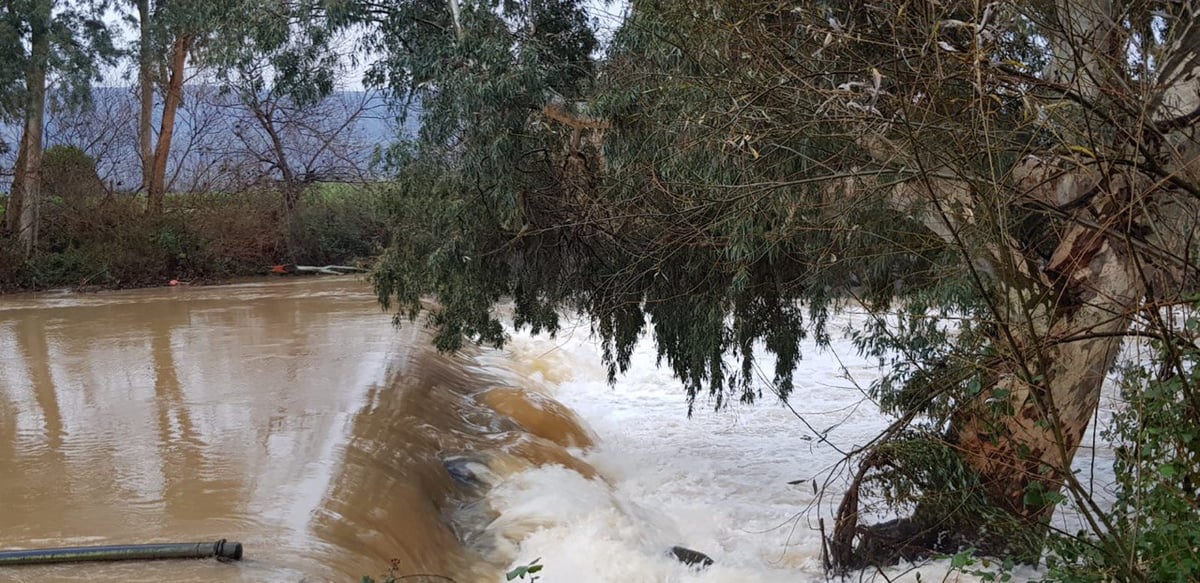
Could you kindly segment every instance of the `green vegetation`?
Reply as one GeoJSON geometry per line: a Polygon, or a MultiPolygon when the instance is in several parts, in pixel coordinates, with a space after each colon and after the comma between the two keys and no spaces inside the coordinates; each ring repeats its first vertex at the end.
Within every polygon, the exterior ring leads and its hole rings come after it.
{"type": "MultiPolygon", "coordinates": [[[[284,260],[335,261],[384,251],[372,278],[381,302],[410,318],[426,315],[439,349],[506,341],[495,304],[513,300],[516,326],[555,333],[562,309],[585,315],[602,344],[611,379],[628,368],[634,344],[646,333],[685,388],[689,408],[705,398],[718,408],[767,396],[787,400],[806,336],[826,343],[830,315],[850,305],[868,312],[852,333],[862,353],[878,357],[887,373],[866,393],[896,421],[886,432],[845,458],[852,474],[828,544],[833,567],[843,571],[939,554],[971,569],[978,554],[1031,562],[1048,556],[1050,578],[1184,581],[1197,569],[1196,436],[1196,325],[1193,319],[1200,248],[1200,24],[1194,3],[1085,0],[907,3],[633,0],[608,46],[602,47],[582,0],[297,0],[269,10],[230,0],[194,8],[140,0],[138,12],[139,139],[146,203],[121,196],[88,196],[88,162],[70,149],[41,153],[46,73],[58,71],[48,26],[55,1],[4,6],[0,44],[22,57],[0,73],[28,90],[10,92],[0,113],[24,121],[15,188],[0,256],[0,288],[130,284],[242,274],[284,260]],[[393,179],[368,188],[319,187],[283,141],[311,124],[278,124],[270,112],[299,111],[330,90],[339,59],[329,40],[348,28],[361,36],[360,56],[373,56],[364,81],[401,103],[420,102],[420,137],[382,152],[393,179]],[[277,187],[264,191],[165,197],[164,178],[188,61],[211,67],[269,135],[249,166],[277,187]],[[1127,339],[1153,347],[1123,371],[1123,402],[1107,437],[1120,445],[1115,506],[1102,506],[1072,467],[1098,408],[1104,383],[1127,339]],[[1050,529],[1051,513],[1065,503],[1085,518],[1088,528],[1067,537],[1050,529]],[[161,126],[152,145],[150,128],[156,91],[164,97],[161,126]],[[896,520],[866,525],[871,509],[904,513],[896,520]],[[777,362],[764,383],[756,371],[764,352],[777,362]],[[33,179],[54,163],[63,169],[52,184],[33,179]],[[431,295],[440,308],[422,311],[431,295]]],[[[335,142],[324,138],[311,142],[319,153],[335,142]]]]}
{"type": "Polygon", "coordinates": [[[43,155],[42,166],[42,192],[47,197],[71,201],[82,201],[89,198],[102,196],[105,192],[103,184],[97,172],[95,160],[80,148],[72,146],[56,145],[46,150],[43,155]]]}
{"type": "MultiPolygon", "coordinates": [[[[202,281],[262,273],[274,263],[344,263],[375,256],[391,236],[382,191],[372,186],[333,186],[339,176],[319,172],[327,158],[364,166],[362,153],[347,151],[342,139],[361,111],[325,126],[283,117],[276,110],[311,104],[331,94],[342,55],[329,49],[315,3],[268,5],[237,0],[198,3],[139,0],[132,2],[37,0],[0,3],[0,122],[21,124],[19,143],[3,145],[17,155],[2,170],[12,176],[11,190],[3,199],[3,221],[0,225],[0,292],[55,287],[83,288],[161,285],[171,280],[202,281]],[[191,144],[181,160],[172,145],[178,111],[185,103],[184,77],[199,68],[228,90],[237,74],[254,77],[249,91],[271,90],[271,101],[246,116],[265,126],[274,140],[250,157],[244,151],[261,145],[240,134],[243,150],[214,164],[214,175],[229,172],[235,162],[262,174],[243,183],[264,185],[177,195],[168,193],[172,178],[192,158],[209,154],[191,144]],[[138,112],[107,119],[90,117],[91,124],[59,132],[71,142],[46,144],[47,111],[78,112],[89,110],[91,85],[99,79],[102,66],[115,64],[121,58],[138,70],[138,112]],[[141,162],[141,181],[132,187],[145,198],[110,191],[97,175],[95,154],[122,150],[136,152],[141,162]],[[123,47],[113,46],[114,28],[129,26],[137,40],[123,47]],[[118,24],[102,16],[114,8],[124,17],[118,24]],[[296,177],[287,170],[291,162],[307,173],[296,177]],[[271,67],[271,86],[265,85],[262,67],[271,67]],[[299,14],[307,16],[304,27],[292,26],[299,14]],[[271,152],[272,158],[259,161],[260,152],[271,152]]],[[[216,123],[192,118],[191,124],[216,123]]]]}
{"type": "Polygon", "coordinates": [[[272,265],[290,263],[324,265],[369,262],[390,242],[390,223],[385,199],[379,187],[336,185],[307,190],[301,212],[281,222],[282,194],[270,191],[176,195],[167,197],[162,216],[147,216],[143,201],[127,195],[98,195],[79,198],[57,196],[44,201],[41,238],[33,256],[26,261],[15,241],[0,239],[0,292],[56,288],[87,289],[165,285],[172,279],[188,282],[207,282],[266,273],[272,265]]]}
{"type": "Polygon", "coordinates": [[[525,580],[528,576],[531,583],[540,580],[540,577],[536,575],[544,568],[540,563],[540,558],[537,558],[524,565],[516,567],[508,571],[505,576],[507,581],[512,581],[516,579],[525,580]]]}
{"type": "MultiPolygon", "coordinates": [[[[396,158],[403,177],[395,184],[398,236],[374,275],[379,298],[415,319],[426,296],[437,296],[441,308],[428,315],[440,349],[505,341],[492,306],[511,297],[517,325],[554,333],[561,308],[589,318],[614,377],[627,368],[633,346],[645,332],[653,335],[660,358],[683,382],[690,405],[707,395],[716,408],[769,395],[787,399],[805,336],[826,340],[828,315],[850,304],[870,312],[854,333],[864,353],[878,356],[888,373],[869,393],[897,421],[877,441],[848,455],[852,484],[837,513],[829,550],[836,568],[853,569],[967,549],[1032,562],[1058,546],[1048,518],[1064,502],[1090,513],[1085,543],[1115,579],[1144,580],[1160,572],[1133,549],[1143,544],[1112,529],[1152,496],[1110,509],[1099,507],[1071,468],[1124,338],[1149,335],[1171,344],[1192,344],[1196,334],[1168,323],[1197,288],[1197,177],[1194,171],[1200,28],[1190,7],[1153,2],[895,3],[660,2],[635,0],[603,56],[597,56],[576,2],[517,2],[501,11],[487,4],[465,3],[461,18],[440,3],[397,0],[384,9],[389,18],[365,18],[386,57],[372,71],[374,80],[424,104],[420,141],[396,158]],[[757,358],[767,351],[778,364],[765,383],[758,381],[757,358]],[[907,513],[898,520],[866,525],[872,508],[907,513]]],[[[1169,522],[1200,519],[1178,490],[1166,490],[1181,510],[1169,522]]],[[[1062,551],[1060,566],[1087,564],[1084,554],[1062,551]]],[[[1145,357],[1152,371],[1170,363],[1162,353],[1145,357]]],[[[1152,419],[1140,415],[1119,421],[1145,430],[1152,419]]],[[[1181,373],[1173,399],[1188,394],[1190,383],[1181,373]]]]}
{"type": "MultiPolygon", "coordinates": [[[[1152,582],[1180,582],[1200,580],[1200,525],[1197,512],[1200,500],[1200,397],[1195,391],[1200,384],[1200,350],[1195,343],[1155,339],[1148,344],[1149,357],[1123,367],[1120,397],[1123,405],[1102,437],[1114,443],[1116,451],[1114,495],[1116,499],[1111,512],[1085,506],[1078,511],[1105,527],[1099,538],[1088,532],[1063,533],[1052,539],[1047,580],[1069,582],[1099,582],[1120,579],[1135,568],[1152,582]]],[[[1200,321],[1194,313],[1178,323],[1183,330],[1200,331],[1200,321]]]]}

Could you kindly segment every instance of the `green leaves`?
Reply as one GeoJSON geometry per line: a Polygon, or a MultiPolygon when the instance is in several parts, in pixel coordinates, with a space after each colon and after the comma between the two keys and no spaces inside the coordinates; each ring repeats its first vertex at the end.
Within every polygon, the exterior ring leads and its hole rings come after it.
{"type": "Polygon", "coordinates": [[[981,581],[1006,583],[1012,580],[1012,572],[1015,566],[1014,562],[1010,559],[1005,559],[998,564],[985,557],[976,557],[977,548],[966,548],[952,555],[936,557],[941,560],[949,560],[952,571],[958,571],[976,577],[981,581]]]}
{"type": "Polygon", "coordinates": [[[1025,506],[1035,509],[1039,509],[1048,506],[1053,506],[1068,500],[1063,494],[1057,491],[1048,491],[1041,482],[1033,481],[1026,487],[1022,501],[1025,506]]]}
{"type": "MultiPolygon", "coordinates": [[[[774,64],[754,60],[736,23],[757,21],[753,9],[736,6],[710,14],[674,4],[636,3],[601,65],[593,60],[596,44],[581,3],[567,0],[530,0],[505,6],[503,19],[489,2],[462,3],[463,38],[455,35],[445,2],[408,0],[372,12],[361,6],[369,47],[387,55],[369,71],[369,81],[422,104],[422,127],[415,154],[396,168],[395,198],[401,202],[396,241],[375,278],[381,298],[398,301],[409,316],[418,312],[420,296],[437,295],[443,306],[430,320],[439,327],[438,346],[453,350],[464,334],[471,342],[503,342],[489,307],[503,297],[516,300],[516,324],[554,332],[557,308],[571,309],[590,317],[601,338],[612,377],[628,365],[628,355],[647,323],[653,326],[660,358],[682,380],[691,402],[707,392],[716,408],[770,391],[787,398],[804,338],[829,341],[825,325],[831,305],[852,285],[864,300],[886,308],[899,289],[908,296],[928,292],[932,286],[958,290],[957,303],[977,290],[962,291],[959,260],[915,218],[899,216],[886,199],[860,196],[856,180],[878,177],[880,170],[857,171],[866,154],[844,127],[811,114],[828,96],[804,90],[788,72],[772,69],[773,89],[749,72],[774,64]],[[565,111],[586,111],[610,128],[581,130],[543,114],[543,107],[560,99],[565,111]],[[756,358],[764,350],[776,356],[774,375],[756,378],[756,358]]],[[[898,337],[923,342],[920,355],[945,350],[945,338],[915,326],[898,337]]],[[[783,29],[756,30],[757,40],[774,42],[783,29]]]]}
{"type": "MultiPolygon", "coordinates": [[[[1075,536],[1062,535],[1052,538],[1051,547],[1060,560],[1051,561],[1048,581],[1107,581],[1117,579],[1138,579],[1180,583],[1200,578],[1200,513],[1195,490],[1200,477],[1200,407],[1193,392],[1200,381],[1200,351],[1188,338],[1186,325],[1181,331],[1160,330],[1169,340],[1142,351],[1137,361],[1127,363],[1121,370],[1119,405],[1102,435],[1113,443],[1115,483],[1110,487],[1115,497],[1112,509],[1103,516],[1109,526],[1098,532],[1085,532],[1075,536]]],[[[1191,319],[1193,307],[1177,308],[1184,321],[1191,319]]]]}
{"type": "Polygon", "coordinates": [[[537,558],[526,565],[519,566],[510,570],[506,574],[506,581],[512,581],[516,579],[524,580],[528,574],[532,582],[538,579],[535,575],[543,569],[543,565],[539,564],[540,558],[537,558]]]}
{"type": "Polygon", "coordinates": [[[56,90],[51,96],[64,106],[78,106],[89,100],[91,83],[99,78],[101,68],[114,62],[120,52],[112,44],[112,34],[102,17],[106,2],[97,0],[70,3],[59,0],[21,0],[0,4],[0,53],[6,56],[0,60],[0,118],[14,119],[23,114],[28,89],[24,85],[24,76],[30,64],[30,39],[34,31],[48,36],[49,51],[44,64],[49,74],[57,77],[56,90]]]}

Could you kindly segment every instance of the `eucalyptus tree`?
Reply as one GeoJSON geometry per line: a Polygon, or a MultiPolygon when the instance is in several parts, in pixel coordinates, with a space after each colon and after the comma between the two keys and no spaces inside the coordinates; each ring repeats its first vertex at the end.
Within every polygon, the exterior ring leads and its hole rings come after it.
{"type": "MultiPolygon", "coordinates": [[[[562,306],[590,317],[614,376],[626,368],[636,340],[647,330],[693,400],[707,391],[716,405],[757,399],[763,389],[787,399],[806,334],[825,342],[827,315],[852,301],[876,316],[854,331],[860,347],[889,365],[871,395],[898,420],[883,436],[852,453],[858,464],[834,525],[832,561],[847,568],[967,547],[1034,560],[1063,488],[1084,510],[1094,509],[1071,468],[1123,339],[1138,334],[1178,347],[1181,333],[1162,314],[1194,299],[1200,118],[1200,29],[1194,2],[1067,0],[1021,3],[667,2],[635,1],[601,67],[588,59],[595,46],[566,43],[576,26],[545,36],[524,33],[518,16],[545,4],[394,3],[378,9],[375,79],[423,97],[423,134],[414,151],[401,151],[400,236],[375,275],[380,297],[416,317],[427,293],[441,300],[430,316],[442,348],[456,348],[463,337],[500,344],[503,329],[491,309],[502,297],[515,299],[517,324],[554,332],[562,306]],[[911,515],[875,526],[862,519],[873,496],[911,515]],[[755,383],[755,354],[764,349],[777,357],[773,378],[755,383]]],[[[1138,551],[1113,538],[1104,512],[1087,512],[1093,530],[1121,576],[1138,577],[1138,551]]],[[[1200,411],[1179,358],[1162,363],[1180,386],[1179,405],[1200,411]]]]}
{"type": "Polygon", "coordinates": [[[102,0],[91,2],[62,2],[54,0],[12,0],[0,4],[0,47],[8,55],[0,70],[0,115],[22,120],[22,131],[12,189],[6,211],[5,229],[17,237],[26,255],[31,254],[37,242],[40,174],[48,86],[55,88],[54,96],[67,102],[77,103],[87,99],[92,82],[98,78],[102,66],[115,58],[110,32],[101,17],[108,4],[102,0]]]}
{"type": "MultiPolygon", "coordinates": [[[[566,103],[585,97],[594,78],[597,42],[581,0],[459,1],[406,0],[384,3],[347,1],[329,15],[336,22],[360,27],[365,52],[380,56],[366,73],[366,84],[387,90],[399,101],[419,104],[420,126],[416,149],[395,148],[387,158],[398,167],[398,180],[404,184],[396,211],[420,223],[397,225],[407,242],[391,251],[377,278],[381,300],[398,302],[416,315],[422,294],[437,293],[445,308],[432,316],[441,326],[436,341],[443,349],[457,346],[465,334],[497,343],[503,338],[500,324],[486,315],[489,307],[502,296],[517,295],[521,304],[534,299],[515,278],[538,275],[498,261],[494,251],[521,227],[520,201],[528,194],[555,187],[552,165],[565,135],[563,127],[547,124],[538,116],[549,100],[566,103]]],[[[551,311],[534,316],[538,325],[550,323],[551,311]]]]}
{"type": "Polygon", "coordinates": [[[198,78],[220,83],[229,70],[269,54],[275,81],[294,94],[306,96],[327,94],[331,89],[331,74],[323,61],[323,52],[329,39],[319,3],[306,0],[266,3],[249,0],[218,0],[207,2],[176,0],[135,0],[138,41],[138,78],[140,109],[138,132],[143,184],[149,214],[161,214],[177,114],[185,96],[185,85],[189,79],[198,78]],[[155,97],[162,94],[162,105],[158,115],[159,127],[156,133],[152,128],[156,114],[155,97]]]}
{"type": "Polygon", "coordinates": [[[135,0],[138,41],[137,48],[139,111],[138,128],[139,153],[142,165],[142,189],[147,195],[147,213],[159,215],[162,211],[168,162],[170,158],[177,114],[184,98],[184,85],[188,77],[195,74],[194,68],[189,71],[189,60],[200,46],[211,40],[216,31],[245,16],[239,9],[241,2],[231,1],[202,2],[135,0]],[[157,133],[153,129],[156,111],[155,100],[160,92],[162,96],[162,105],[158,115],[159,127],[157,133]]]}

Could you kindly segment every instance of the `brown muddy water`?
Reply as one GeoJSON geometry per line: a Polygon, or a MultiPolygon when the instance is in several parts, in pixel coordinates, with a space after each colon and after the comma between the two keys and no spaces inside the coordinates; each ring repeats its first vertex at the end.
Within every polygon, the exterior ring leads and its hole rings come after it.
{"type": "MultiPolygon", "coordinates": [[[[462,455],[506,471],[553,461],[592,473],[562,446],[587,446],[590,439],[568,410],[522,391],[520,377],[468,356],[441,356],[432,351],[420,326],[393,327],[363,282],[347,279],[268,280],[231,286],[165,288],[84,295],[61,293],[0,297],[0,549],[230,539],[245,544],[246,559],[236,565],[200,560],[0,568],[0,581],[358,581],[362,575],[380,576],[395,558],[399,575],[433,574],[461,581],[496,580],[500,565],[479,545],[460,545],[462,534],[488,518],[475,490],[452,481],[442,462],[462,455]]],[[[436,576],[407,581],[445,581],[436,576]]]]}

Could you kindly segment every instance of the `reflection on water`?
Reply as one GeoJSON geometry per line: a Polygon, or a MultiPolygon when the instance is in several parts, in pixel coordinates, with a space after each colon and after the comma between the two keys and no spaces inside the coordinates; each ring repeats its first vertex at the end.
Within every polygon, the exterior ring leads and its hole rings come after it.
{"type": "Polygon", "coordinates": [[[521,409],[520,399],[500,392],[484,399],[478,391],[504,383],[466,359],[433,354],[421,329],[394,329],[362,282],[339,280],[280,281],[219,287],[155,289],[90,295],[42,295],[0,297],[0,528],[0,548],[230,539],[245,543],[247,560],[234,566],[204,561],[24,568],[0,570],[0,580],[175,581],[357,581],[362,574],[382,574],[391,558],[399,559],[399,574],[427,573],[474,581],[495,570],[461,547],[447,520],[470,494],[452,481],[440,463],[445,456],[518,453],[523,463],[573,460],[560,445],[587,437],[573,422],[529,420],[540,428],[528,434],[487,407],[521,409]]]}

